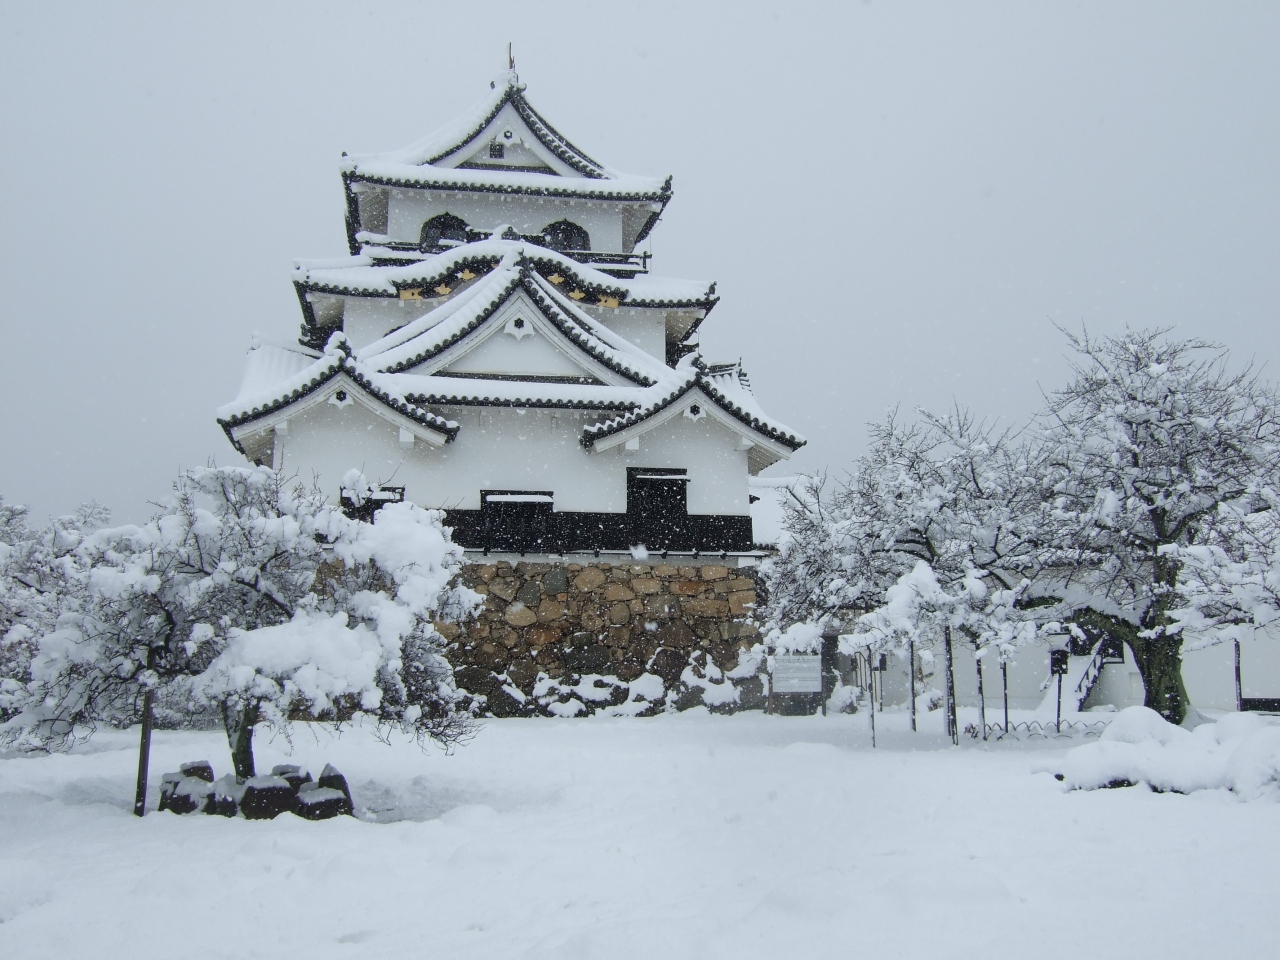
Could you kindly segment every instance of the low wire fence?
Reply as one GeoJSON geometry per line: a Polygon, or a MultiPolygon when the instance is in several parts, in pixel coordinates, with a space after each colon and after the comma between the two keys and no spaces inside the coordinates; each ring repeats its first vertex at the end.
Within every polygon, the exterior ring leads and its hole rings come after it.
{"type": "Polygon", "coordinates": [[[974,724],[965,726],[964,733],[974,739],[998,740],[1063,739],[1080,739],[1100,736],[1107,726],[1107,722],[1033,720],[1020,722],[986,724],[984,729],[974,724]]]}

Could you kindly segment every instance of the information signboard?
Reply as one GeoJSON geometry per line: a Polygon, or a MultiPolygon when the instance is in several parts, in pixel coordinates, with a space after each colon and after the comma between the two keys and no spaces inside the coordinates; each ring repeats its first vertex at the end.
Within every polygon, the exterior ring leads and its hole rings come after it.
{"type": "Polygon", "coordinates": [[[821,657],[816,655],[780,655],[773,658],[772,687],[774,693],[822,693],[821,657]]]}

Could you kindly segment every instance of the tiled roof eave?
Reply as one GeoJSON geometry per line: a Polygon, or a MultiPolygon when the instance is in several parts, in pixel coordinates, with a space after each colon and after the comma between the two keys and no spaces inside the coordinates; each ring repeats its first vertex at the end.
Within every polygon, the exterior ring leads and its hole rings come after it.
{"type": "Polygon", "coordinates": [[[402,372],[427,361],[460,342],[481,326],[497,311],[510,295],[521,283],[521,278],[517,276],[504,286],[476,316],[466,324],[444,340],[417,352],[408,358],[396,362],[381,371],[392,374],[402,372]]]}
{"type": "Polygon", "coordinates": [[[511,84],[507,86],[503,94],[479,123],[466,135],[448,149],[428,158],[426,164],[434,164],[457,153],[475,140],[493,121],[509,102],[542,144],[563,162],[587,178],[596,179],[604,178],[606,174],[603,167],[572,144],[543,118],[523,96],[522,85],[511,84]]]}
{"type": "Polygon", "coordinates": [[[235,447],[243,453],[243,449],[233,435],[235,429],[269,416],[306,398],[343,373],[365,392],[397,413],[422,426],[444,435],[448,443],[457,437],[459,426],[413,404],[406,399],[393,396],[380,388],[361,372],[355,362],[347,355],[304,384],[266,403],[260,404],[245,412],[224,418],[218,418],[218,422],[235,447]]]}
{"type": "Polygon", "coordinates": [[[804,439],[793,434],[785,432],[749,413],[730,400],[706,378],[700,375],[697,382],[705,394],[723,410],[758,433],[794,451],[807,444],[804,439]]]}
{"type": "Polygon", "coordinates": [[[627,430],[659,414],[695,388],[699,388],[709,400],[732,417],[762,436],[785,447],[793,452],[806,444],[804,439],[781,430],[752,415],[731,401],[700,373],[657,403],[611,421],[585,427],[581,439],[582,446],[590,448],[599,441],[627,430]]]}
{"type": "Polygon", "coordinates": [[[453,405],[464,406],[479,406],[606,411],[630,411],[637,408],[638,404],[628,401],[553,400],[544,398],[509,398],[443,394],[429,394],[407,393],[406,398],[420,405],[445,406],[453,405]]]}
{"type": "Polygon", "coordinates": [[[610,421],[584,427],[580,442],[585,447],[590,449],[599,441],[624,431],[651,418],[669,407],[695,387],[698,383],[695,377],[679,385],[666,396],[652,404],[610,421]]]}
{"type": "MultiPolygon", "coordinates": [[[[485,184],[461,182],[437,176],[430,179],[411,178],[361,172],[358,168],[342,173],[349,190],[350,184],[360,182],[383,186],[417,189],[506,194],[620,202],[659,202],[665,205],[671,197],[669,182],[657,190],[644,192],[599,190],[590,191],[567,188],[537,187],[514,184],[485,184]]],[[[602,179],[593,182],[608,184],[612,180],[602,179]]],[[[440,174],[440,168],[428,168],[440,174]]]]}
{"type": "Polygon", "coordinates": [[[574,323],[561,316],[559,309],[549,302],[543,293],[529,278],[526,274],[522,273],[521,285],[546,318],[550,322],[581,349],[597,361],[611,370],[642,386],[649,387],[656,385],[657,381],[640,372],[618,362],[602,351],[588,338],[589,334],[582,330],[574,323]]]}
{"type": "Polygon", "coordinates": [[[543,144],[562,161],[589,179],[603,179],[606,175],[603,167],[572,144],[543,118],[525,98],[519,90],[513,90],[509,99],[516,111],[543,144]]]}
{"type": "Polygon", "coordinates": [[[262,404],[253,406],[250,410],[227,417],[218,417],[218,422],[227,432],[235,428],[270,415],[310,395],[343,372],[343,364],[335,359],[326,370],[319,372],[303,385],[262,404]]]}

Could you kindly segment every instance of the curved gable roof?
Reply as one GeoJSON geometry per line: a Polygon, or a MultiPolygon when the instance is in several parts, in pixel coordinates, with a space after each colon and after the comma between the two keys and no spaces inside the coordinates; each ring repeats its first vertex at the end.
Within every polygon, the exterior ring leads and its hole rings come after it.
{"type": "Polygon", "coordinates": [[[533,270],[529,262],[512,254],[476,285],[422,317],[357,351],[358,358],[381,372],[391,374],[402,373],[427,362],[473,337],[518,290],[526,294],[549,324],[577,348],[599,364],[639,386],[653,386],[668,373],[667,368],[584,313],[533,270]]]}
{"type": "Polygon", "coordinates": [[[268,416],[302,401],[338,377],[345,375],[349,381],[380,404],[418,424],[445,436],[447,442],[455,438],[459,429],[458,424],[436,415],[411,402],[389,382],[375,371],[364,370],[352,355],[351,348],[343,333],[334,333],[323,355],[300,371],[256,394],[242,395],[234,401],[219,408],[217,412],[218,422],[234,446],[243,453],[244,449],[233,433],[236,428],[268,416]]]}

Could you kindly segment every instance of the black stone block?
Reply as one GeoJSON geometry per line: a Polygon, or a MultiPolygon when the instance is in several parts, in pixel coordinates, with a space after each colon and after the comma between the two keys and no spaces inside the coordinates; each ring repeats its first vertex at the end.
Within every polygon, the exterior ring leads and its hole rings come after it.
{"type": "Polygon", "coordinates": [[[295,792],[304,784],[312,782],[312,778],[308,772],[304,771],[297,765],[277,765],[273,767],[271,775],[285,780],[295,792]]]}
{"type": "Polygon", "coordinates": [[[240,800],[243,796],[244,786],[238,783],[233,775],[227,775],[215,781],[209,794],[206,799],[204,810],[205,814],[233,817],[237,815],[240,800]]]}
{"type": "Polygon", "coordinates": [[[211,764],[207,761],[198,761],[181,764],[179,769],[183,775],[201,780],[210,783],[214,783],[214,773],[211,764]]]}
{"type": "Polygon", "coordinates": [[[169,809],[172,800],[173,794],[184,775],[178,772],[170,772],[164,774],[161,779],[160,792],[158,811],[164,811],[169,809]]]}
{"type": "Polygon", "coordinates": [[[275,776],[259,776],[248,779],[244,786],[244,792],[239,804],[239,813],[247,819],[272,819],[282,813],[295,811],[297,804],[297,799],[293,789],[286,780],[275,776]]]}
{"type": "Polygon", "coordinates": [[[353,807],[352,797],[345,777],[331,765],[326,764],[317,782],[318,787],[337,790],[345,796],[349,804],[353,807]]]}
{"type": "Polygon", "coordinates": [[[306,783],[298,791],[298,807],[296,811],[299,816],[309,820],[321,820],[343,815],[352,815],[353,811],[349,796],[340,790],[321,786],[317,783],[306,783]]]}

